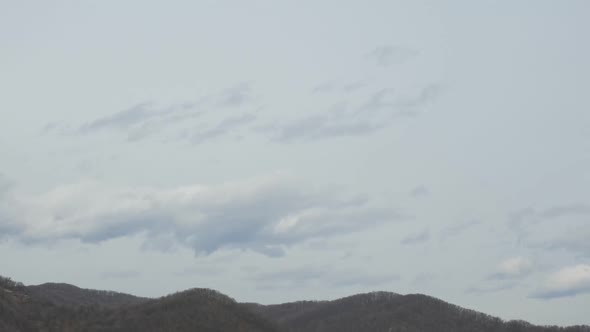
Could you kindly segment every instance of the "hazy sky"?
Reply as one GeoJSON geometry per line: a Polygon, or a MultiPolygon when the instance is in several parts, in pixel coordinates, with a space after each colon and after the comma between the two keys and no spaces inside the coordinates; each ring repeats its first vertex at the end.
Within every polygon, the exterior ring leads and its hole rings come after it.
{"type": "Polygon", "coordinates": [[[115,290],[155,297],[191,287],[213,287],[241,301],[273,303],[305,299],[330,299],[373,290],[426,294],[507,319],[520,318],[537,323],[590,324],[590,83],[590,1],[306,1],[249,0],[165,1],[12,1],[0,0],[0,274],[30,284],[54,281],[73,283],[82,287],[115,290]]]}

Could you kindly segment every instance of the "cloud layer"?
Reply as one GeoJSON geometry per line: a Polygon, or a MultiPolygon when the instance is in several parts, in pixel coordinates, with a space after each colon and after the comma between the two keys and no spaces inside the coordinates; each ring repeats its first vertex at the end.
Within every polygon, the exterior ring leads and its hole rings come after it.
{"type": "MultiPolygon", "coordinates": [[[[387,86],[375,79],[372,85],[369,79],[356,77],[339,83],[333,82],[324,83],[313,88],[312,109],[302,110],[305,114],[291,118],[279,117],[277,119],[261,117],[253,110],[268,109],[281,111],[289,106],[285,104],[266,105],[254,92],[250,84],[246,83],[235,85],[218,92],[206,95],[196,100],[163,107],[147,102],[143,103],[75,125],[53,123],[46,125],[42,131],[46,133],[59,133],[67,135],[87,135],[108,132],[112,132],[126,135],[128,141],[139,141],[163,132],[167,132],[177,139],[187,141],[193,145],[200,144],[208,140],[231,134],[235,131],[242,128],[253,134],[261,135],[266,139],[274,142],[285,143],[343,137],[352,137],[369,135],[392,125],[401,118],[418,116],[425,106],[437,98],[441,91],[441,85],[434,83],[425,84],[408,87],[401,87],[394,84],[387,86]],[[323,98],[329,92],[339,92],[331,95],[331,107],[324,107],[323,98]]],[[[381,46],[364,55],[381,66],[404,63],[418,55],[419,51],[397,46],[381,46]]],[[[306,99],[296,93],[289,98],[296,99],[306,99]]]]}
{"type": "Polygon", "coordinates": [[[285,248],[312,238],[319,238],[366,229],[379,224],[404,219],[390,208],[380,208],[361,196],[347,196],[306,187],[281,175],[274,175],[235,183],[230,183],[214,186],[193,185],[164,189],[158,188],[113,186],[91,181],[56,187],[50,191],[37,195],[10,194],[10,203],[0,206],[0,227],[4,234],[32,243],[57,241],[61,239],[78,239],[83,242],[96,243],[119,237],[143,235],[147,238],[145,246],[154,249],[166,250],[177,245],[191,248],[197,253],[208,254],[224,248],[251,250],[269,256],[282,256],[285,248]]]}
{"type": "MultiPolygon", "coordinates": [[[[121,133],[127,136],[127,141],[138,141],[152,136],[167,130],[172,127],[176,130],[187,124],[194,124],[194,120],[210,113],[214,110],[236,109],[254,100],[250,84],[242,83],[202,97],[195,101],[180,103],[163,107],[150,102],[140,103],[131,107],[103,116],[75,126],[54,124],[49,124],[43,129],[43,133],[60,133],[66,135],[87,135],[108,132],[121,133]]],[[[218,136],[240,125],[245,124],[253,120],[253,114],[230,115],[228,118],[215,125],[211,125],[205,129],[189,128],[192,132],[189,138],[193,143],[199,143],[204,140],[218,136]]]]}
{"type": "Polygon", "coordinates": [[[491,279],[509,279],[520,278],[526,276],[532,272],[534,267],[532,262],[528,259],[523,257],[515,257],[504,260],[500,263],[497,268],[497,272],[490,276],[491,279]]]}
{"type": "Polygon", "coordinates": [[[575,266],[563,268],[552,275],[547,279],[545,283],[540,289],[533,293],[531,297],[543,299],[551,299],[555,298],[573,296],[584,293],[590,293],[590,265],[584,264],[580,264],[575,266]]]}
{"type": "Polygon", "coordinates": [[[287,121],[283,121],[257,127],[259,132],[269,136],[274,142],[288,143],[298,141],[306,141],[347,136],[361,136],[370,134],[391,126],[400,118],[417,116],[421,112],[423,107],[437,98],[441,91],[441,86],[432,84],[424,87],[411,96],[399,94],[390,89],[381,89],[371,94],[363,100],[356,104],[337,103],[329,110],[287,121]]]}
{"type": "Polygon", "coordinates": [[[570,253],[582,258],[590,258],[590,241],[587,240],[590,236],[590,228],[588,222],[590,215],[590,205],[579,203],[574,204],[558,205],[540,210],[529,208],[514,212],[511,216],[508,225],[510,232],[515,235],[518,242],[530,248],[543,249],[554,251],[559,250],[570,253]],[[556,228],[556,223],[559,223],[560,227],[556,228]]]}

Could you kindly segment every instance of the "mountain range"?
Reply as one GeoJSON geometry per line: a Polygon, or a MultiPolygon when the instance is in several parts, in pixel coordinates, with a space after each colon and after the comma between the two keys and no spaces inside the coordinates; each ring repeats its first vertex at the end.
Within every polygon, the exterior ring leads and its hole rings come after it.
{"type": "Polygon", "coordinates": [[[538,326],[522,321],[507,321],[479,312],[463,308],[429,296],[418,294],[403,295],[389,292],[375,292],[355,295],[331,301],[304,301],[273,305],[264,305],[253,303],[241,303],[212,289],[195,288],[158,298],[145,298],[117,292],[85,289],[62,283],[49,283],[33,286],[26,286],[9,278],[0,277],[0,332],[65,332],[150,331],[255,332],[391,332],[398,331],[415,332],[476,331],[513,332],[544,331],[590,332],[590,326],[538,326]]]}

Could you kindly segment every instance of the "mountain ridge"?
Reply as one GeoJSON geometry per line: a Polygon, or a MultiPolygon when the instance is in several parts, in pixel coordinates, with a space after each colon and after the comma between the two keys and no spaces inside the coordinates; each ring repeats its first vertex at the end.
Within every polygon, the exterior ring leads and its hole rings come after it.
{"type": "Polygon", "coordinates": [[[266,305],[255,303],[242,303],[216,290],[205,288],[193,288],[156,298],[146,298],[117,292],[87,289],[64,283],[49,283],[27,286],[0,276],[0,332],[56,331],[71,332],[76,331],[101,332],[112,331],[195,331],[217,332],[226,331],[257,332],[346,332],[358,331],[379,332],[481,331],[500,332],[590,332],[590,326],[582,325],[564,327],[535,325],[519,320],[505,321],[497,317],[455,305],[434,297],[422,294],[401,294],[383,291],[356,294],[333,300],[312,301],[308,300],[266,305]]]}

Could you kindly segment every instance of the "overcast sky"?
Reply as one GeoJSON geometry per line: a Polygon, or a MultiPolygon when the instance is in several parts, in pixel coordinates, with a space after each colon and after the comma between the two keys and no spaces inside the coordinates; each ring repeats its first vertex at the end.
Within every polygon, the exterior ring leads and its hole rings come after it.
{"type": "Polygon", "coordinates": [[[520,318],[543,324],[590,324],[590,60],[590,1],[460,1],[226,0],[0,1],[0,274],[31,285],[56,280],[88,288],[109,289],[153,297],[192,287],[213,287],[241,301],[273,303],[306,299],[330,299],[373,290],[426,294],[507,319],[520,318]]]}

